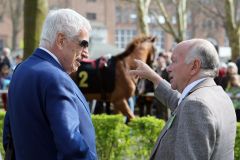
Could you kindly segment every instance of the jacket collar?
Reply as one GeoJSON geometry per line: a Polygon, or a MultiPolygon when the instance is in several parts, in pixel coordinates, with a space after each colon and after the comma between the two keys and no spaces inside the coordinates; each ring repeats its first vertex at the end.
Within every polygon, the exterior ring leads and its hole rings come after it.
{"type": "Polygon", "coordinates": [[[204,80],[191,89],[189,93],[188,94],[188,95],[201,88],[205,87],[216,86],[216,84],[213,78],[208,78],[204,80]]]}
{"type": "MultiPolygon", "coordinates": [[[[39,48],[38,48],[34,51],[33,56],[36,56],[47,61],[55,66],[60,69],[67,74],[59,63],[49,54],[45,51],[39,48]]],[[[75,87],[75,92],[78,98],[84,105],[84,106],[90,116],[90,111],[88,106],[86,105],[87,103],[85,100],[84,96],[83,95],[80,91],[78,87],[75,84],[76,89],[75,87]]]]}
{"type": "Polygon", "coordinates": [[[58,68],[65,72],[65,71],[61,65],[48,53],[45,51],[39,48],[38,48],[34,51],[33,56],[36,56],[49,62],[58,68]]]}

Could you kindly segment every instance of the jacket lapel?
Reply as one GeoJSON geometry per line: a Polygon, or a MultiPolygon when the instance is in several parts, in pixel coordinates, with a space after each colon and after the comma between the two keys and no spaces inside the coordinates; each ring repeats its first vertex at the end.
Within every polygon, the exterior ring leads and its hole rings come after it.
{"type": "Polygon", "coordinates": [[[77,93],[76,94],[78,98],[82,103],[84,106],[86,110],[90,117],[91,115],[90,110],[88,105],[86,104],[88,104],[85,98],[78,87],[76,85],[77,89],[75,89],[77,93]]]}
{"type": "Polygon", "coordinates": [[[169,129],[170,129],[173,122],[177,113],[178,109],[178,107],[176,107],[176,108],[172,114],[171,115],[171,116],[166,123],[158,138],[157,143],[155,145],[150,157],[150,160],[154,159],[155,154],[157,149],[160,144],[162,138],[166,133],[168,130],[169,129]]]}
{"type": "Polygon", "coordinates": [[[216,86],[216,83],[215,83],[213,78],[208,78],[204,80],[191,89],[191,90],[185,98],[192,93],[197,90],[201,88],[206,87],[216,86]]]}
{"type": "MultiPolygon", "coordinates": [[[[33,54],[33,56],[36,56],[47,61],[61,70],[66,73],[66,77],[67,75],[69,79],[70,77],[65,71],[61,65],[49,54],[45,51],[39,48],[37,48],[33,54]]],[[[90,116],[90,111],[88,105],[87,107],[87,103],[85,99],[85,98],[80,91],[80,90],[73,81],[72,79],[72,83],[74,83],[73,86],[75,86],[75,93],[78,98],[82,103],[84,106],[84,107],[90,116]]]]}
{"type": "MultiPolygon", "coordinates": [[[[158,138],[156,145],[155,145],[150,157],[150,160],[154,159],[155,155],[156,152],[158,147],[159,147],[161,140],[171,126],[177,113],[178,107],[177,107],[173,113],[172,114],[172,115],[169,119],[165,125],[158,138]]],[[[216,86],[216,84],[213,79],[214,78],[208,78],[204,80],[191,89],[191,90],[188,94],[182,101],[189,95],[198,89],[205,87],[216,86]]]]}

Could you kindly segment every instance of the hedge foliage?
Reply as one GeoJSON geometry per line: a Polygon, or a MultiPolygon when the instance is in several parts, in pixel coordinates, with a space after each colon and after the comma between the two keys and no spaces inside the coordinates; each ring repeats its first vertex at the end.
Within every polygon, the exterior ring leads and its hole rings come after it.
{"type": "Polygon", "coordinates": [[[92,116],[96,134],[96,143],[98,155],[99,159],[103,160],[106,159],[106,160],[113,159],[120,159],[124,154],[127,150],[126,149],[129,145],[130,140],[128,134],[129,134],[129,130],[128,126],[124,125],[123,117],[121,116],[117,116],[109,115],[111,116],[103,115],[94,115],[92,116]]]}
{"type": "Polygon", "coordinates": [[[240,123],[238,123],[237,126],[237,131],[235,143],[235,150],[234,148],[235,154],[235,160],[240,160],[240,123]]]}
{"type": "MultiPolygon", "coordinates": [[[[159,134],[165,123],[163,120],[160,120],[153,117],[148,117],[136,118],[127,125],[124,122],[124,117],[120,115],[93,115],[92,117],[93,123],[95,127],[96,137],[96,141],[97,149],[99,160],[118,160],[127,159],[131,160],[148,159],[151,153],[151,151],[159,134]]],[[[240,159],[240,122],[237,125],[237,135],[235,143],[235,158],[236,160],[240,159]]],[[[5,113],[4,111],[0,111],[0,127],[3,128],[3,121],[5,113]]],[[[4,151],[2,145],[2,141],[0,141],[0,150],[4,158],[4,151]]],[[[2,130],[0,130],[0,135],[2,138],[2,130]]]]}
{"type": "Polygon", "coordinates": [[[159,134],[165,123],[163,120],[160,120],[153,117],[134,118],[127,126],[124,122],[124,117],[121,115],[93,115],[92,117],[95,128],[96,135],[97,149],[99,159],[102,160],[135,159],[148,159],[152,149],[159,134]]]}
{"type": "Polygon", "coordinates": [[[3,129],[3,125],[5,113],[5,111],[1,110],[0,111],[0,128],[1,126],[0,133],[0,137],[1,135],[0,140],[1,138],[0,145],[0,150],[2,157],[3,158],[5,154],[3,147],[2,141],[3,129]]]}

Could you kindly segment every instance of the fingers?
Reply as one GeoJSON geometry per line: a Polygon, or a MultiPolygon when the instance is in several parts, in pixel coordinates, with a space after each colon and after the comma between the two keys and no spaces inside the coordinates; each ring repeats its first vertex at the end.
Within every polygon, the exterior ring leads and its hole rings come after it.
{"type": "Polygon", "coordinates": [[[135,78],[141,78],[146,79],[150,73],[151,71],[151,69],[147,64],[140,60],[136,59],[134,59],[134,61],[136,65],[136,69],[135,69],[128,71],[129,75],[131,76],[135,76],[135,78]]]}
{"type": "Polygon", "coordinates": [[[144,64],[144,62],[138,59],[134,59],[134,61],[137,66],[138,68],[139,66],[144,64]]]}
{"type": "Polygon", "coordinates": [[[130,76],[139,76],[140,72],[139,70],[131,70],[128,72],[130,76]]]}

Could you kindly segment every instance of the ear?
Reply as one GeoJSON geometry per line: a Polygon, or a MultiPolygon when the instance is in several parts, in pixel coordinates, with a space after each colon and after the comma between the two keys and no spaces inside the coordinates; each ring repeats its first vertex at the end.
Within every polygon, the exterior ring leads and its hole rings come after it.
{"type": "Polygon", "coordinates": [[[62,49],[63,48],[65,39],[66,39],[63,33],[58,33],[56,37],[56,43],[59,49],[62,49]]]}
{"type": "Polygon", "coordinates": [[[156,36],[152,36],[151,38],[151,42],[155,43],[154,42],[156,41],[157,37],[156,36]]]}
{"type": "Polygon", "coordinates": [[[190,74],[193,75],[197,74],[197,72],[198,74],[201,68],[201,61],[199,59],[195,59],[192,63],[190,74]]]}

